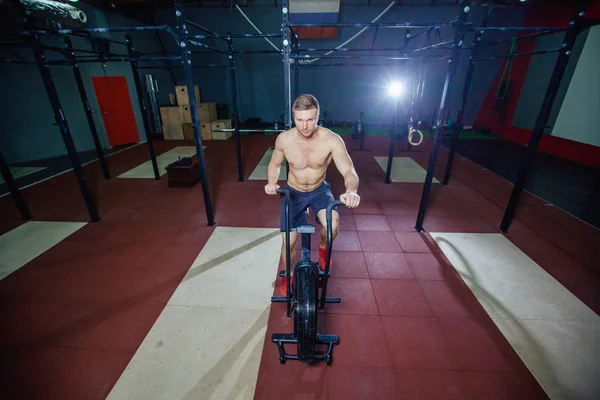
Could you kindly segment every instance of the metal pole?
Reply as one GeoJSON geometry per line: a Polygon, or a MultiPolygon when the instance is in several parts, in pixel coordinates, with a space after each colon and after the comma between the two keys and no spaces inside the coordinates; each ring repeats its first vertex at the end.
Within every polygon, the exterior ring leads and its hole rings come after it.
{"type": "MultiPolygon", "coordinates": [[[[284,119],[285,129],[287,130],[291,129],[292,124],[291,97],[291,87],[290,54],[291,43],[290,36],[289,5],[289,0],[282,0],[282,38],[283,36],[282,45],[283,53],[284,83],[284,119]]],[[[286,157],[286,180],[289,175],[289,164],[286,157]]]]}
{"type": "Polygon", "coordinates": [[[102,168],[105,179],[111,179],[110,171],[106,160],[104,156],[104,152],[98,135],[91,108],[88,100],[83,81],[73,50],[71,39],[68,37],[63,37],[66,46],[69,51],[65,52],[65,56],[72,62],[73,72],[84,108],[98,157],[98,159],[102,168]]]}
{"type": "Polygon", "coordinates": [[[32,218],[30,211],[15,182],[9,167],[1,151],[0,152],[0,171],[10,191],[23,220],[28,220],[32,218]]]}
{"type": "Polygon", "coordinates": [[[291,95],[290,50],[291,49],[290,42],[289,4],[289,0],[282,0],[282,33],[283,39],[282,41],[283,47],[284,86],[284,121],[286,129],[291,129],[292,122],[291,121],[291,95]]]}
{"type": "Polygon", "coordinates": [[[569,25],[571,28],[566,34],[562,49],[559,54],[542,105],[538,114],[530,140],[508,203],[507,208],[503,217],[500,228],[502,232],[506,233],[513,219],[517,205],[526,182],[528,174],[536,154],[538,146],[548,119],[563,76],[569,61],[570,55],[581,26],[585,12],[585,8],[589,4],[589,0],[579,0],[576,5],[569,25]]]}
{"type": "Polygon", "coordinates": [[[237,88],[236,84],[235,61],[233,57],[233,44],[232,39],[228,39],[229,61],[229,66],[231,83],[233,115],[233,119],[236,141],[236,150],[238,169],[238,182],[244,182],[244,175],[242,161],[241,138],[240,136],[238,111],[237,102],[237,88]]]}
{"type": "MultiPolygon", "coordinates": [[[[390,142],[388,154],[388,162],[386,170],[386,175],[384,183],[391,184],[391,180],[390,178],[393,160],[393,156],[395,148],[395,138],[397,131],[397,115],[393,120],[393,124],[390,133],[390,142]]],[[[400,100],[396,100],[397,103],[400,100]]]]}
{"type": "Polygon", "coordinates": [[[188,49],[190,46],[189,42],[186,38],[187,28],[184,21],[183,8],[179,0],[174,0],[174,4],[177,26],[178,45],[180,49],[184,68],[185,80],[188,90],[188,96],[190,104],[191,116],[196,148],[197,158],[200,169],[204,202],[208,226],[214,226],[215,224],[213,209],[208,183],[202,139],[200,133],[200,121],[197,106],[193,81],[192,66],[191,56],[188,49]]]}
{"type": "Polygon", "coordinates": [[[31,44],[36,61],[47,91],[47,94],[51,103],[57,124],[58,125],[77,179],[92,222],[96,222],[100,220],[97,208],[90,190],[79,159],[77,152],[59,97],[48,66],[45,62],[45,58],[39,36],[35,33],[31,38],[31,44]]]}
{"type": "Polygon", "coordinates": [[[457,25],[454,39],[452,56],[450,60],[443,91],[437,116],[437,125],[435,133],[433,147],[430,156],[427,173],[420,203],[415,229],[419,232],[423,232],[423,223],[425,216],[430,193],[437,160],[437,156],[441,143],[443,119],[446,114],[447,106],[446,100],[451,97],[453,86],[453,81],[458,67],[460,51],[459,44],[463,37],[465,30],[464,23],[471,8],[471,0],[463,0],[460,6],[461,8],[457,25]]]}
{"type": "MultiPolygon", "coordinates": [[[[449,156],[447,161],[445,173],[443,181],[443,185],[448,185],[458,142],[460,133],[463,127],[463,122],[464,112],[469,93],[475,66],[476,59],[482,49],[482,32],[478,31],[475,36],[474,41],[475,42],[469,62],[467,73],[465,78],[465,82],[462,94],[461,102],[459,108],[453,134],[449,156]]],[[[488,24],[493,6],[492,4],[481,25],[484,27],[488,24]]]]}
{"type": "MultiPolygon", "coordinates": [[[[96,222],[100,220],[96,205],[84,174],[64,112],[61,105],[57,90],[46,62],[43,47],[40,38],[38,34],[32,34],[27,38],[30,44],[41,75],[58,125],[66,148],[82,193],[91,221],[96,222]]],[[[28,28],[33,27],[33,22],[25,7],[22,3],[17,3],[23,20],[28,28]]]]}
{"type": "Polygon", "coordinates": [[[152,163],[155,179],[160,181],[160,173],[159,173],[151,130],[149,126],[146,104],[143,93],[142,85],[138,69],[138,62],[136,52],[133,46],[131,36],[129,35],[125,35],[129,55],[131,63],[132,73],[141,110],[143,122],[152,163]]]}

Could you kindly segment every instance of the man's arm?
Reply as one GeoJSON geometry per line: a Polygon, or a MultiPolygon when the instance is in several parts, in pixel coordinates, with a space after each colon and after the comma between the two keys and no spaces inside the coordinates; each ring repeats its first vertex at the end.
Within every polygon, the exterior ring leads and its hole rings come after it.
{"type": "Polygon", "coordinates": [[[280,171],[281,166],[284,160],[284,154],[282,144],[282,139],[281,135],[278,135],[276,140],[275,147],[273,151],[271,159],[268,166],[268,184],[277,184],[279,179],[280,171]]]}
{"type": "Polygon", "coordinates": [[[343,177],[347,193],[351,191],[357,192],[359,184],[359,178],[357,174],[352,161],[347,151],[344,140],[339,136],[337,134],[333,141],[333,145],[332,154],[334,162],[338,170],[343,177]]]}

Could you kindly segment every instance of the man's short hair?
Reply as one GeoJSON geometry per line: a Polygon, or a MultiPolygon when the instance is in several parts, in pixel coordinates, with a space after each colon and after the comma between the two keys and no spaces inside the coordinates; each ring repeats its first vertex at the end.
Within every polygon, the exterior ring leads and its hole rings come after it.
{"type": "Polygon", "coordinates": [[[319,103],[315,96],[308,94],[302,94],[295,100],[292,107],[293,111],[301,111],[308,110],[316,108],[318,113],[320,109],[319,103]]]}

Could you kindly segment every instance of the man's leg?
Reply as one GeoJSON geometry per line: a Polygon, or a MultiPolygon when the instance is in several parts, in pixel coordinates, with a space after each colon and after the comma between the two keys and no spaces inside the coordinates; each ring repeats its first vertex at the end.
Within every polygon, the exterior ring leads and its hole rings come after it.
{"type": "MultiPolygon", "coordinates": [[[[293,273],[293,268],[295,264],[295,246],[297,238],[297,231],[291,231],[290,234],[290,272],[293,273]]],[[[286,262],[286,233],[282,231],[282,243],[281,256],[282,264],[285,268],[286,262]]]]}
{"type": "MultiPolygon", "coordinates": [[[[320,267],[323,271],[325,268],[326,257],[327,241],[327,230],[326,209],[321,209],[317,214],[321,227],[320,234],[321,238],[319,246],[320,263],[320,267]]],[[[338,211],[332,209],[332,219],[331,223],[332,227],[332,239],[335,240],[338,234],[339,230],[339,215],[338,211]]],[[[331,269],[331,262],[330,267],[331,269]]]]}

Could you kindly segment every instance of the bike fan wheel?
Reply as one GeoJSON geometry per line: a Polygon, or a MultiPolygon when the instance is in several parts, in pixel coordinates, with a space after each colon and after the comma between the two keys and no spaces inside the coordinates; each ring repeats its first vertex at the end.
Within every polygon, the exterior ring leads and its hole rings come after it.
{"type": "Polygon", "coordinates": [[[317,331],[317,307],[318,289],[317,287],[318,277],[315,270],[306,266],[305,268],[296,268],[294,280],[296,300],[295,309],[297,348],[298,360],[306,364],[310,363],[314,360],[317,331]]]}

